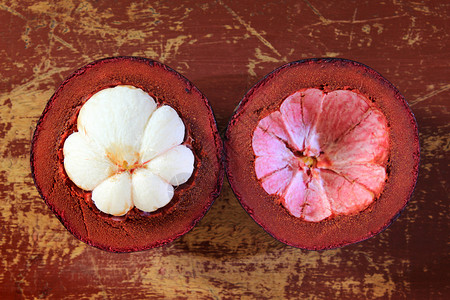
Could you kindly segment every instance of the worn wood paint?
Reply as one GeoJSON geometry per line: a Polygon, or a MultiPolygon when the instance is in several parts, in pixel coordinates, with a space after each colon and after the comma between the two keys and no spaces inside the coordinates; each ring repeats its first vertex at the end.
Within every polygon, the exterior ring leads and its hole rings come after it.
{"type": "Polygon", "coordinates": [[[155,2],[133,1],[16,1],[0,0],[0,256],[0,298],[136,298],[149,297],[215,299],[250,298],[307,298],[316,299],[347,298],[436,299],[449,297],[448,270],[448,190],[450,142],[449,127],[450,68],[449,51],[449,6],[443,1],[414,2],[405,0],[381,2],[367,1],[211,1],[155,2]],[[320,252],[298,250],[277,242],[256,225],[240,206],[226,182],[220,196],[206,216],[191,232],[169,245],[148,251],[129,254],[107,253],[80,242],[65,229],[40,198],[34,186],[29,167],[29,144],[35,125],[46,103],[63,79],[76,69],[94,60],[117,55],[143,56],[163,62],[189,78],[210,99],[222,134],[235,107],[248,89],[267,73],[286,62],[311,57],[342,57],[365,63],[382,74],[402,92],[415,114],[419,127],[422,157],[419,178],[414,195],[403,214],[386,231],[367,241],[339,249],[320,252]]]}

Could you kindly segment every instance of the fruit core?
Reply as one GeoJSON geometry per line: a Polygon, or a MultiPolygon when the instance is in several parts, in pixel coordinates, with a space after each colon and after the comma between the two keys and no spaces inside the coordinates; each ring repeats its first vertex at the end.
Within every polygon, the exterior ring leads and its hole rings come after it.
{"type": "Polygon", "coordinates": [[[92,191],[92,199],[96,207],[104,213],[116,216],[124,215],[134,207],[146,212],[152,212],[168,204],[174,195],[174,187],[184,183],[191,177],[194,167],[194,156],[191,149],[184,145],[185,127],[177,112],[168,105],[158,106],[152,97],[141,89],[131,86],[123,85],[104,89],[91,96],[81,108],[77,121],[77,131],[73,133],[65,140],[63,148],[65,171],[74,184],[86,191],[92,191]]]}
{"type": "Polygon", "coordinates": [[[328,92],[315,88],[308,88],[296,92],[287,97],[280,106],[279,110],[273,112],[261,119],[253,133],[252,145],[255,156],[255,173],[265,191],[272,196],[288,210],[290,214],[305,221],[316,222],[342,215],[355,214],[367,208],[381,193],[387,179],[387,166],[389,154],[389,130],[386,117],[371,101],[357,91],[347,90],[337,90],[328,92]]]}

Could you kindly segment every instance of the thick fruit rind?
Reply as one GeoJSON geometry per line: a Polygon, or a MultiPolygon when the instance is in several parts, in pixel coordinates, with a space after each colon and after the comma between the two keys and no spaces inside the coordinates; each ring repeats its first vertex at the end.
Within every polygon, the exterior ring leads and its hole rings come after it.
{"type": "Polygon", "coordinates": [[[164,64],[146,58],[122,56],[102,59],[91,63],[79,69],[64,81],[48,102],[37,124],[32,141],[31,150],[31,168],[34,181],[41,196],[64,226],[76,237],[82,241],[95,247],[112,252],[134,252],[148,249],[166,244],[180,237],[192,229],[206,213],[220,193],[224,173],[222,161],[223,155],[222,141],[219,135],[212,110],[206,97],[186,78],[164,64]],[[75,130],[78,113],[84,103],[91,96],[102,89],[118,85],[131,85],[142,89],[148,93],[160,104],[168,104],[176,110],[185,124],[187,141],[196,156],[195,170],[188,182],[178,187],[170,204],[152,213],[144,213],[134,209],[123,217],[114,217],[102,213],[92,204],[91,193],[77,188],[64,171],[62,149],[65,139],[75,130]]]}
{"type": "Polygon", "coordinates": [[[365,65],[354,61],[336,58],[320,58],[292,62],[278,68],[266,76],[248,91],[236,109],[229,123],[225,136],[225,164],[228,179],[235,194],[244,209],[263,229],[279,241],[295,247],[312,250],[332,249],[361,241],[374,236],[386,228],[397,218],[411,197],[417,179],[420,154],[417,124],[413,115],[404,98],[397,89],[377,72],[365,65]],[[339,216],[316,223],[303,221],[291,215],[277,200],[276,196],[266,194],[256,176],[254,166],[255,156],[251,145],[252,135],[259,120],[276,111],[287,96],[303,88],[320,88],[327,91],[342,89],[354,90],[366,96],[387,118],[389,127],[390,153],[387,168],[388,178],[384,189],[379,198],[360,214],[339,216]]]}

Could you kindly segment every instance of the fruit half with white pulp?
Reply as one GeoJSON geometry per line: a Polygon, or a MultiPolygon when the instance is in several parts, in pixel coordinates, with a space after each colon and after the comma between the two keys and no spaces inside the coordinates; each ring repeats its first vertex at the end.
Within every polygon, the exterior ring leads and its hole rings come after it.
{"type": "Polygon", "coordinates": [[[165,244],[189,231],[203,216],[219,193],[223,175],[221,160],[222,148],[211,109],[205,97],[186,79],[166,66],[147,59],[132,57],[117,57],[94,62],[82,68],[66,80],[52,97],[38,123],[32,143],[31,164],[35,182],[42,196],[68,230],[81,240],[102,249],[117,252],[128,252],[142,250],[165,244]]]}
{"type": "Polygon", "coordinates": [[[291,63],[281,67],[267,76],[250,90],[240,104],[228,126],[225,143],[227,174],[232,187],[242,205],[256,222],[277,239],[289,245],[307,249],[326,249],[338,247],[366,239],[378,233],[389,225],[405,206],[411,195],[416,181],[419,158],[419,147],[416,123],[412,114],[403,98],[395,88],[375,71],[359,63],[340,59],[316,59],[291,63]]]}

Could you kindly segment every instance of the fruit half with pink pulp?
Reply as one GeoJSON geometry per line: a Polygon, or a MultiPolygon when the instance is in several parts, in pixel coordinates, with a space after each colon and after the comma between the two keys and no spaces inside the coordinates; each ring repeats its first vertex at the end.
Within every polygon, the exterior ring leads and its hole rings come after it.
{"type": "Polygon", "coordinates": [[[226,162],[228,178],[237,197],[250,216],[270,234],[285,244],[307,249],[325,249],[339,247],[366,239],[378,233],[389,225],[406,205],[414,188],[418,170],[419,150],[417,127],[413,116],[405,101],[396,88],[379,74],[366,66],[352,61],[340,59],[315,59],[290,63],[272,72],[250,90],[240,104],[230,122],[226,134],[226,162]]]}

